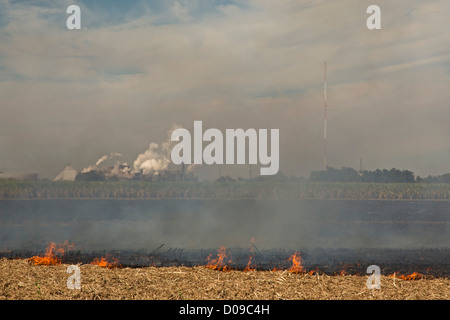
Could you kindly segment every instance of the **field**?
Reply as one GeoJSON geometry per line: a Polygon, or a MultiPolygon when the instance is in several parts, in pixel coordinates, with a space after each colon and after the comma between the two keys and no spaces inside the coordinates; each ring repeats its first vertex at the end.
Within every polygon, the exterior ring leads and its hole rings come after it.
{"type": "Polygon", "coordinates": [[[119,268],[110,269],[88,264],[80,264],[81,289],[67,289],[67,280],[70,275],[66,271],[68,265],[43,266],[33,265],[23,259],[9,260],[2,258],[0,262],[0,299],[41,300],[61,299],[66,300],[107,300],[116,299],[139,300],[143,299],[162,300],[234,300],[277,300],[281,299],[296,300],[306,299],[397,300],[413,299],[418,300],[448,300],[450,296],[450,278],[423,279],[410,281],[381,276],[381,289],[368,289],[366,285],[367,276],[345,275],[332,276],[324,274],[296,274],[287,270],[273,271],[219,271],[201,267],[171,267],[119,268]]]}
{"type": "Polygon", "coordinates": [[[0,180],[0,200],[17,199],[172,199],[266,199],[270,198],[287,199],[325,199],[360,200],[450,200],[450,183],[376,183],[354,182],[343,183],[339,182],[313,182],[297,178],[281,180],[242,180],[219,182],[197,182],[187,181],[181,182],[159,181],[81,181],[71,182],[67,181],[55,182],[42,180],[36,181],[0,180]]]}
{"type": "Polygon", "coordinates": [[[450,189],[448,184],[402,183],[313,183],[305,181],[261,182],[238,181],[231,183],[181,183],[129,181],[84,182],[14,181],[0,181],[0,258],[0,299],[17,300],[106,300],[115,299],[138,300],[144,299],[159,300],[271,300],[332,299],[393,300],[418,299],[449,300],[450,280],[448,276],[450,189]],[[61,243],[67,241],[76,246],[61,264],[45,266],[31,264],[26,258],[43,252],[51,242],[61,243]],[[208,254],[215,255],[222,246],[229,248],[232,259],[231,270],[219,271],[205,267],[208,254]],[[367,289],[366,267],[373,264],[382,268],[381,289],[367,289]],[[77,264],[81,272],[81,289],[67,289],[67,266],[77,264]],[[92,260],[115,252],[122,267],[106,268],[91,264],[92,260]],[[305,272],[289,272],[289,258],[297,250],[301,251],[305,272]],[[242,271],[251,257],[258,270],[242,271]],[[415,272],[423,274],[416,280],[404,280],[403,276],[415,272]],[[346,264],[349,272],[339,272],[346,264]]]}

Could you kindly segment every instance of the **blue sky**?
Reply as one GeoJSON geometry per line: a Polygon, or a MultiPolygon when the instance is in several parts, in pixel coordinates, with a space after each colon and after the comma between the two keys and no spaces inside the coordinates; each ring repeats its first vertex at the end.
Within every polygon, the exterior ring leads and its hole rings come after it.
{"type": "MultiPolygon", "coordinates": [[[[18,6],[30,8],[35,7],[43,10],[48,9],[56,9],[50,13],[48,11],[47,14],[41,13],[41,17],[57,22],[63,19],[65,21],[66,16],[61,16],[59,10],[64,11],[68,5],[75,4],[82,8],[85,25],[91,28],[100,28],[113,25],[118,25],[132,21],[141,18],[151,18],[151,23],[154,25],[177,23],[176,10],[184,11],[194,19],[201,19],[204,15],[219,14],[222,7],[231,6],[246,8],[247,6],[245,1],[214,0],[193,1],[173,0],[130,0],[126,1],[114,0],[95,0],[73,1],[61,1],[45,0],[41,1],[27,0],[17,0],[15,1],[4,2],[12,6],[18,6]]],[[[64,27],[64,23],[60,26],[64,27]]]]}
{"type": "MultiPolygon", "coordinates": [[[[122,160],[132,164],[137,155],[147,149],[150,142],[163,143],[167,138],[167,132],[175,123],[192,130],[194,120],[202,120],[205,127],[225,128],[280,128],[280,170],[287,174],[308,176],[310,171],[322,169],[323,62],[328,62],[328,163],[333,167],[350,166],[358,169],[360,157],[367,169],[392,168],[408,169],[422,175],[450,172],[450,160],[448,91],[450,58],[448,50],[450,7],[449,1],[376,1],[382,11],[382,30],[369,31],[366,27],[366,9],[373,1],[346,0],[342,1],[280,1],[258,0],[236,1],[14,1],[0,0],[0,112],[0,171],[33,171],[50,178],[69,162],[79,170],[93,163],[104,154],[119,152],[123,154],[122,160]],[[82,14],[82,30],[66,30],[66,8],[71,4],[80,5],[82,14]]],[[[247,175],[247,167],[234,166],[221,169],[224,174],[247,175]]],[[[215,175],[217,170],[209,167],[196,168],[199,175],[215,175]]]]}

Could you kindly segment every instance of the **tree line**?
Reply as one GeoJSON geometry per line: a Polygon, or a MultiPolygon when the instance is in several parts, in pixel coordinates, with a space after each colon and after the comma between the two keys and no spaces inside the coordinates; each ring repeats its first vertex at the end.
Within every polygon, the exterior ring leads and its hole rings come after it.
{"type": "MultiPolygon", "coordinates": [[[[318,171],[313,171],[310,176],[309,180],[312,181],[337,182],[364,182],[387,183],[400,183],[398,182],[412,183],[417,181],[413,172],[408,170],[401,170],[394,168],[389,170],[385,169],[382,170],[378,169],[371,171],[366,170],[362,171],[356,171],[355,169],[347,167],[343,167],[340,169],[336,169],[328,166],[326,170],[318,171]]],[[[426,182],[423,178],[421,181],[426,182]]]]}
{"type": "Polygon", "coordinates": [[[400,182],[396,183],[360,182],[334,182],[312,181],[305,179],[293,179],[289,177],[278,176],[267,179],[237,180],[227,177],[213,181],[204,182],[141,181],[77,181],[73,182],[65,181],[34,181],[0,180],[0,200],[17,199],[155,199],[246,199],[290,198],[319,200],[324,199],[381,200],[405,200],[410,199],[425,200],[450,200],[450,183],[408,183],[400,182]]]}

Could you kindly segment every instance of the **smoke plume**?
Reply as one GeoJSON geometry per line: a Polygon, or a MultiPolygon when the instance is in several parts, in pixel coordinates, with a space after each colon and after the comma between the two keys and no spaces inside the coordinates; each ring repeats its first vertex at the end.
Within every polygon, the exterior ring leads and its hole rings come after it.
{"type": "MultiPolygon", "coordinates": [[[[182,127],[174,123],[167,133],[166,140],[160,145],[154,142],[150,142],[148,149],[138,155],[133,164],[133,172],[137,173],[140,172],[147,174],[153,173],[157,174],[162,171],[167,170],[171,162],[170,154],[175,142],[170,141],[173,130],[182,127]]],[[[82,173],[99,170],[99,167],[106,161],[123,155],[121,153],[113,152],[103,156],[96,161],[95,165],[91,165],[81,170],[82,173]]],[[[122,165],[127,167],[127,163],[116,162],[113,169],[112,173],[119,173],[119,166],[122,165]]],[[[192,170],[193,165],[187,166],[187,171],[192,170]]],[[[127,174],[128,172],[122,172],[127,174]]]]}
{"type": "Polygon", "coordinates": [[[122,154],[114,152],[113,152],[108,155],[105,155],[100,158],[97,160],[95,165],[91,165],[87,167],[82,169],[81,173],[86,173],[92,171],[98,170],[99,166],[106,161],[113,158],[122,156],[122,154]]]}
{"type": "Polygon", "coordinates": [[[96,163],[96,166],[98,166],[107,160],[115,157],[122,156],[120,153],[112,153],[109,155],[105,155],[100,158],[96,163]]]}
{"type": "Polygon", "coordinates": [[[143,174],[147,174],[153,172],[159,172],[167,169],[170,162],[170,158],[163,152],[161,152],[158,144],[151,142],[149,147],[146,151],[138,155],[137,159],[134,162],[134,168],[136,172],[142,171],[143,174]]]}
{"type": "Polygon", "coordinates": [[[170,156],[171,150],[174,144],[171,140],[171,135],[174,130],[181,127],[178,124],[173,124],[167,134],[166,140],[160,145],[156,143],[152,142],[149,144],[149,148],[142,153],[138,155],[134,163],[134,171],[138,172],[142,171],[143,174],[158,173],[162,171],[167,170],[171,162],[171,158],[170,156]]]}

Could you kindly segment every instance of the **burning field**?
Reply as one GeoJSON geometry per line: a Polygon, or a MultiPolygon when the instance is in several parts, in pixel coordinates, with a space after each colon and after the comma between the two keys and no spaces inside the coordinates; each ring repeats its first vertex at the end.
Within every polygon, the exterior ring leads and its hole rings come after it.
{"type": "Polygon", "coordinates": [[[326,273],[318,269],[310,270],[303,265],[300,251],[293,253],[286,261],[285,267],[262,271],[255,261],[254,239],[247,262],[244,268],[235,267],[229,248],[219,247],[216,255],[208,254],[204,264],[190,267],[182,266],[152,267],[124,267],[118,259],[109,255],[101,258],[93,258],[90,263],[78,263],[79,273],[79,288],[69,288],[71,273],[70,265],[64,262],[81,256],[71,253],[75,246],[67,242],[60,244],[50,243],[44,254],[24,259],[19,258],[11,259],[1,258],[0,263],[0,299],[48,299],[91,299],[98,300],[108,299],[197,300],[230,300],[319,299],[371,299],[431,299],[446,300],[450,298],[450,279],[446,277],[436,277],[418,272],[407,274],[396,273],[380,276],[380,289],[370,289],[368,285],[369,275],[361,274],[351,266],[343,266],[340,272],[326,273]]]}
{"type": "Polygon", "coordinates": [[[448,225],[449,202],[315,202],[295,201],[291,202],[259,201],[183,201],[114,201],[90,200],[86,201],[20,201],[2,202],[0,208],[0,299],[158,299],[163,300],[184,299],[217,300],[240,299],[262,300],[287,299],[450,299],[450,255],[448,225]],[[366,270],[375,264],[379,269],[380,289],[369,289],[367,281],[375,276],[366,270]],[[69,282],[76,275],[80,288],[70,288],[69,282]]]}
{"type": "Polygon", "coordinates": [[[87,264],[80,265],[81,281],[81,289],[68,289],[66,283],[69,276],[66,272],[68,265],[61,264],[49,266],[35,265],[22,259],[9,260],[2,258],[0,262],[0,299],[144,299],[167,300],[177,299],[240,300],[307,299],[432,299],[446,300],[450,299],[450,278],[436,278],[413,280],[405,280],[395,277],[381,276],[381,288],[369,290],[366,285],[367,276],[349,275],[329,275],[321,273],[299,273],[288,270],[264,271],[250,271],[230,270],[223,272],[202,266],[194,267],[156,267],[134,268],[103,268],[97,265],[87,264]]]}

